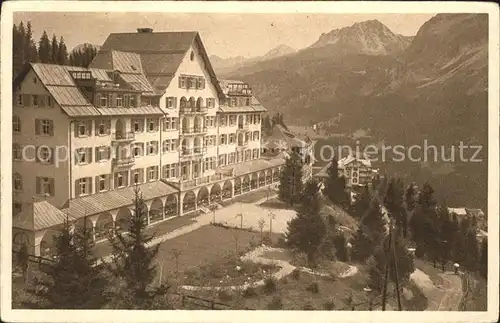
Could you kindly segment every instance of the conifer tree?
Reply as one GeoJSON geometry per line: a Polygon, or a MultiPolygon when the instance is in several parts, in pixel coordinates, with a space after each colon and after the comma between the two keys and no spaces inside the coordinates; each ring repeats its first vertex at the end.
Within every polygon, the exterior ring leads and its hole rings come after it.
{"type": "Polygon", "coordinates": [[[50,48],[50,63],[53,64],[58,64],[59,46],[55,34],[53,34],[52,40],[50,48]]]}
{"type": "Polygon", "coordinates": [[[296,152],[292,152],[289,158],[287,158],[284,166],[281,172],[280,176],[279,199],[289,204],[289,205],[293,205],[300,201],[303,184],[302,183],[302,167],[300,157],[296,152]]]}
{"type": "Polygon", "coordinates": [[[38,52],[38,56],[39,58],[41,63],[49,63],[51,59],[51,48],[50,41],[45,30],[44,31],[39,42],[38,52]]]}
{"type": "Polygon", "coordinates": [[[346,182],[344,177],[339,175],[338,162],[335,157],[334,157],[330,163],[328,169],[327,168],[328,177],[325,184],[324,192],[327,197],[334,203],[343,207],[348,207],[350,199],[346,190],[346,182]]]}
{"type": "Polygon", "coordinates": [[[372,201],[371,205],[364,217],[360,219],[358,231],[357,230],[353,244],[353,259],[362,262],[366,260],[370,255],[374,254],[375,248],[379,246],[386,234],[386,223],[380,206],[376,201],[372,201]]]}
{"type": "Polygon", "coordinates": [[[57,58],[57,63],[61,65],[66,65],[68,62],[68,55],[67,48],[64,41],[64,38],[61,36],[59,40],[57,58]]]}
{"type": "Polygon", "coordinates": [[[288,231],[286,234],[286,242],[288,247],[294,250],[305,253],[307,256],[308,263],[311,267],[315,265],[316,257],[320,246],[326,233],[326,228],[325,223],[320,214],[320,209],[321,205],[318,193],[318,187],[316,182],[311,179],[306,185],[301,198],[301,203],[296,217],[288,222],[288,231]]]}
{"type": "Polygon", "coordinates": [[[371,195],[369,190],[367,186],[365,186],[361,193],[362,194],[359,194],[354,205],[354,215],[359,219],[361,219],[365,214],[368,210],[371,204],[371,195]]]}
{"type": "Polygon", "coordinates": [[[403,199],[402,182],[398,179],[392,179],[389,183],[384,199],[384,205],[387,211],[389,216],[395,221],[396,229],[395,235],[402,233],[404,238],[406,236],[407,230],[406,213],[403,206],[403,199]]]}
{"type": "Polygon", "coordinates": [[[135,196],[133,201],[134,209],[129,221],[128,231],[127,235],[123,234],[111,235],[110,240],[112,246],[113,263],[108,267],[117,280],[117,284],[113,298],[113,308],[128,309],[153,309],[158,305],[157,297],[163,295],[166,291],[167,287],[163,286],[157,287],[153,286],[154,279],[156,275],[156,264],[155,258],[159,251],[160,243],[152,247],[148,246],[154,237],[146,232],[147,220],[147,212],[142,195],[138,187],[133,190],[135,196]]]}
{"type": "Polygon", "coordinates": [[[26,32],[24,46],[24,55],[25,53],[24,61],[25,63],[32,62],[36,62],[40,61],[38,56],[37,49],[37,48],[33,39],[32,28],[31,22],[29,20],[26,28],[26,32]]]}
{"type": "Polygon", "coordinates": [[[36,295],[35,302],[31,301],[26,304],[28,308],[65,309],[101,309],[108,301],[107,292],[107,279],[103,273],[101,267],[95,266],[96,260],[90,253],[92,246],[90,228],[85,228],[72,232],[69,222],[65,221],[60,233],[54,240],[56,253],[55,262],[51,264],[47,263],[40,267],[42,275],[35,278],[34,288],[27,290],[32,294],[36,295]]]}
{"type": "Polygon", "coordinates": [[[411,229],[413,239],[417,245],[416,255],[421,256],[427,253],[429,254],[435,251],[435,247],[437,236],[435,224],[436,212],[436,202],[434,196],[434,189],[427,183],[425,183],[422,188],[418,196],[416,210],[410,221],[409,225],[411,229]]]}

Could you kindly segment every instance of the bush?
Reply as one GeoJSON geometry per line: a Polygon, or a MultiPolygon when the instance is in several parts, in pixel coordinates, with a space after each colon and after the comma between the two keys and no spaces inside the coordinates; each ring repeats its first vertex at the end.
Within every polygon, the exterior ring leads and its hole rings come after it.
{"type": "Polygon", "coordinates": [[[297,268],[296,268],[292,271],[291,275],[293,279],[298,280],[300,279],[300,270],[297,268]]]}
{"type": "Polygon", "coordinates": [[[252,287],[248,287],[243,291],[242,296],[246,298],[250,298],[258,295],[257,291],[252,287]]]}
{"type": "Polygon", "coordinates": [[[265,293],[267,294],[271,294],[277,291],[277,284],[275,280],[271,277],[265,279],[263,288],[265,293]]]}
{"type": "Polygon", "coordinates": [[[284,235],[280,235],[280,236],[277,241],[276,246],[276,247],[281,248],[286,248],[286,240],[284,235]]]}
{"type": "Polygon", "coordinates": [[[326,310],[333,310],[335,309],[335,305],[333,301],[334,300],[328,299],[330,300],[325,301],[323,305],[323,308],[326,310]]]}
{"type": "Polygon", "coordinates": [[[232,300],[232,294],[229,292],[225,290],[220,290],[218,293],[218,295],[219,299],[223,302],[230,302],[228,301],[232,300]]]}
{"type": "Polygon", "coordinates": [[[267,246],[271,246],[272,244],[272,240],[270,236],[264,236],[262,240],[262,243],[266,245],[267,246]]]}
{"type": "Polygon", "coordinates": [[[311,303],[306,303],[303,307],[302,309],[305,310],[309,311],[311,310],[315,310],[315,309],[311,303]]]}
{"type": "Polygon", "coordinates": [[[267,309],[272,310],[278,310],[283,309],[283,303],[281,297],[277,296],[275,296],[267,306],[267,309]]]}
{"type": "Polygon", "coordinates": [[[319,293],[319,286],[317,282],[314,282],[310,284],[306,289],[306,290],[316,294],[319,293]]]}

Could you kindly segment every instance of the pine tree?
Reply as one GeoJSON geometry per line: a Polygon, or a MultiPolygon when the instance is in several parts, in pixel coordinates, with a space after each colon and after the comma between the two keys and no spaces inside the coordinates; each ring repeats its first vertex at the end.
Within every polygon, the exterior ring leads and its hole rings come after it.
{"type": "Polygon", "coordinates": [[[324,192],[327,197],[334,203],[343,207],[347,207],[350,203],[349,202],[350,200],[347,192],[346,191],[346,182],[344,177],[339,175],[338,162],[335,157],[334,157],[330,163],[328,169],[327,168],[328,177],[325,184],[324,192]]]}
{"type": "Polygon", "coordinates": [[[436,225],[438,238],[438,242],[436,246],[435,246],[438,251],[438,257],[441,261],[443,268],[446,261],[451,259],[452,253],[451,255],[453,241],[454,237],[453,228],[451,217],[446,206],[440,206],[437,212],[436,225]]]}
{"type": "Polygon", "coordinates": [[[341,261],[345,262],[348,261],[347,246],[346,248],[347,242],[347,241],[344,234],[340,231],[339,233],[335,235],[334,242],[334,244],[336,252],[336,258],[341,261]]]}
{"type": "Polygon", "coordinates": [[[36,296],[36,303],[29,302],[25,305],[30,308],[65,309],[98,309],[103,307],[108,302],[107,293],[107,280],[102,271],[101,267],[95,266],[97,260],[90,255],[90,251],[92,246],[90,242],[90,228],[84,228],[75,232],[71,231],[70,224],[66,220],[59,235],[54,239],[56,252],[55,263],[51,264],[45,264],[40,267],[43,276],[35,278],[34,288],[27,290],[36,296]]]}
{"type": "Polygon", "coordinates": [[[97,49],[96,47],[90,44],[83,44],[85,45],[81,48],[75,49],[70,53],[69,57],[69,61],[70,65],[75,66],[88,67],[96,55],[97,53],[97,49]]]}
{"type": "Polygon", "coordinates": [[[53,34],[52,40],[50,48],[50,63],[53,64],[58,64],[58,60],[59,48],[56,36],[53,34]]]}
{"type": "Polygon", "coordinates": [[[437,242],[437,228],[435,227],[436,209],[436,202],[434,196],[434,189],[427,183],[425,183],[422,188],[418,196],[416,210],[410,221],[409,225],[411,229],[413,239],[417,245],[416,256],[422,256],[427,253],[431,256],[436,256],[431,254],[435,251],[435,245],[437,242]]]}
{"type": "Polygon", "coordinates": [[[403,206],[403,197],[402,182],[398,179],[392,179],[389,184],[384,198],[384,205],[388,213],[389,217],[395,221],[396,227],[396,234],[402,233],[404,238],[406,236],[407,230],[406,213],[403,206]]]}
{"type": "Polygon", "coordinates": [[[13,77],[15,78],[22,69],[24,62],[24,41],[25,33],[23,23],[21,22],[18,28],[14,23],[13,28],[13,77]]]}
{"type": "Polygon", "coordinates": [[[51,59],[51,48],[50,41],[45,30],[44,31],[39,42],[38,52],[38,56],[39,58],[41,63],[49,63],[51,59]]]}
{"type": "Polygon", "coordinates": [[[478,269],[479,253],[479,248],[477,239],[476,234],[476,230],[470,227],[466,232],[465,239],[466,255],[465,264],[467,268],[471,271],[475,271],[478,269]]]}
{"type": "Polygon", "coordinates": [[[369,286],[377,291],[381,291],[383,287],[385,269],[386,259],[388,257],[390,266],[389,275],[389,281],[396,282],[396,276],[393,265],[395,259],[397,260],[398,278],[400,289],[409,282],[410,274],[415,271],[413,257],[408,250],[408,246],[406,240],[400,235],[392,237],[392,243],[395,243],[394,249],[395,248],[396,257],[394,257],[393,245],[389,250],[389,236],[385,237],[382,243],[376,247],[373,256],[371,256],[367,262],[369,270],[369,286]]]}
{"type": "Polygon", "coordinates": [[[61,65],[66,65],[68,62],[68,55],[67,48],[64,41],[64,38],[61,36],[59,40],[57,58],[57,63],[61,65]]]}
{"type": "Polygon", "coordinates": [[[144,200],[137,186],[134,190],[135,197],[133,201],[134,211],[129,221],[128,235],[120,235],[110,236],[110,240],[112,247],[113,262],[109,269],[117,279],[117,284],[113,299],[113,308],[128,309],[154,309],[157,304],[156,298],[165,293],[167,287],[161,286],[158,288],[152,286],[156,273],[156,269],[155,258],[159,251],[160,243],[152,247],[147,247],[154,237],[146,233],[147,219],[147,209],[144,205],[144,200]]]}
{"type": "Polygon", "coordinates": [[[282,171],[280,175],[279,199],[289,204],[289,205],[293,205],[299,201],[301,197],[302,187],[303,187],[302,180],[302,167],[300,157],[296,152],[292,152],[290,156],[286,161],[282,171]]]}
{"type": "Polygon", "coordinates": [[[386,223],[380,206],[376,201],[372,201],[371,205],[368,211],[360,221],[358,230],[357,230],[353,244],[353,259],[361,262],[365,261],[368,257],[374,253],[376,247],[380,245],[386,234],[386,223]]]}
{"type": "Polygon", "coordinates": [[[31,22],[29,21],[28,20],[27,26],[24,45],[25,46],[24,50],[25,58],[24,56],[24,61],[25,63],[32,62],[36,62],[40,61],[38,55],[37,48],[33,39],[32,28],[31,22]]]}
{"type": "Polygon", "coordinates": [[[292,249],[306,254],[309,266],[314,266],[319,248],[326,233],[326,227],[324,221],[320,215],[320,209],[321,205],[318,193],[318,187],[316,181],[309,181],[306,185],[303,193],[301,196],[301,204],[298,210],[297,216],[288,222],[288,231],[286,234],[286,242],[288,247],[292,249]]]}

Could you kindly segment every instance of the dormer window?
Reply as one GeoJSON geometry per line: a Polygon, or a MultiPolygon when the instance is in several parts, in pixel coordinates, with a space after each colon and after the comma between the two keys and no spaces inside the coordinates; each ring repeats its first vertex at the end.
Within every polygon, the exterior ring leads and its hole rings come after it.
{"type": "Polygon", "coordinates": [[[98,100],[97,100],[100,107],[107,107],[107,96],[105,95],[98,95],[98,100]]]}
{"type": "Polygon", "coordinates": [[[116,100],[116,106],[118,107],[122,107],[123,105],[123,95],[119,94],[121,95],[117,95],[116,100]]]}

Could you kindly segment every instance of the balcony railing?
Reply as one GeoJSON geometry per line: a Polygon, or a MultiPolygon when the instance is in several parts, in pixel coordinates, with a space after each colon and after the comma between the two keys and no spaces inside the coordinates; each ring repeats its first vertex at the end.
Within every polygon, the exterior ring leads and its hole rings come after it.
{"type": "Polygon", "coordinates": [[[246,124],[238,124],[237,132],[238,131],[247,131],[249,128],[249,123],[244,123],[246,124]]]}
{"type": "Polygon", "coordinates": [[[246,149],[248,146],[248,141],[246,142],[241,142],[241,143],[239,142],[236,147],[239,150],[246,149]]]}
{"type": "Polygon", "coordinates": [[[112,140],[118,142],[125,142],[134,141],[135,139],[135,133],[133,132],[115,132],[114,134],[113,132],[112,140]]]}
{"type": "Polygon", "coordinates": [[[113,160],[113,166],[117,168],[127,168],[132,166],[135,164],[135,160],[133,157],[129,156],[126,157],[116,158],[113,160]]]}
{"type": "Polygon", "coordinates": [[[207,132],[207,127],[200,127],[197,126],[193,127],[187,127],[181,128],[181,134],[185,135],[194,134],[203,134],[207,132]]]}
{"type": "Polygon", "coordinates": [[[206,114],[207,112],[207,108],[203,106],[201,107],[181,107],[180,109],[180,113],[187,114],[206,114]]]}
{"type": "Polygon", "coordinates": [[[228,95],[242,95],[249,96],[253,94],[252,89],[248,88],[239,89],[235,89],[233,88],[228,90],[228,95]]]}
{"type": "Polygon", "coordinates": [[[181,149],[180,154],[181,158],[186,158],[197,157],[202,155],[206,153],[206,147],[194,147],[196,148],[185,149],[181,149]]]}

